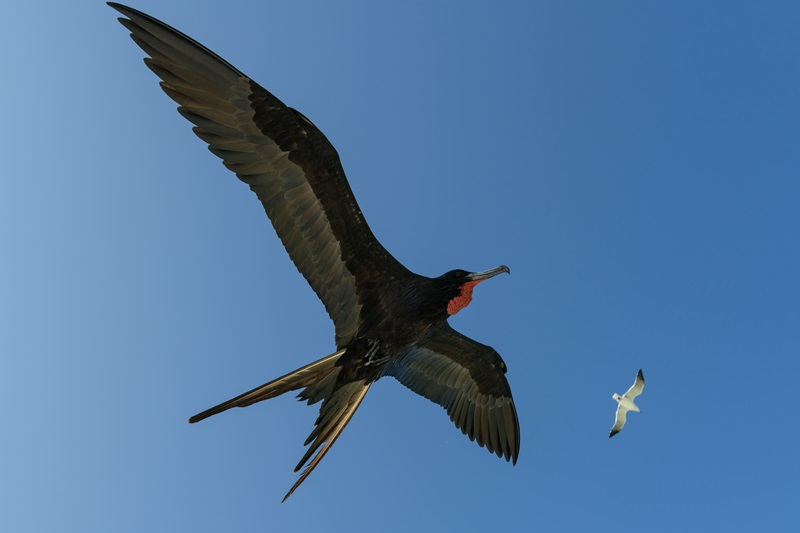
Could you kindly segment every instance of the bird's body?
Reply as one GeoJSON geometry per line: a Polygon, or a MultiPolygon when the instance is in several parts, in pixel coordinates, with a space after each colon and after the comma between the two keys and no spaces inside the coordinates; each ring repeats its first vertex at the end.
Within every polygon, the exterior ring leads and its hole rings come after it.
{"type": "Polygon", "coordinates": [[[626,416],[628,411],[640,412],[640,408],[634,404],[634,399],[642,393],[644,386],[644,376],[640,368],[634,383],[625,394],[621,396],[615,392],[612,397],[618,404],[615,416],[615,422],[610,433],[609,438],[620,432],[626,423],[626,416]]]}
{"type": "Polygon", "coordinates": [[[632,410],[636,412],[640,412],[640,409],[635,404],[632,400],[624,396],[621,396],[615,393],[612,397],[614,399],[619,403],[619,406],[626,410],[632,410]]]}
{"type": "Polygon", "coordinates": [[[443,406],[460,430],[490,451],[516,463],[519,451],[519,424],[509,385],[504,377],[506,366],[496,351],[453,330],[446,320],[469,304],[476,283],[510,270],[504,266],[478,273],[454,270],[433,279],[411,272],[388,253],[371,232],[354,197],[334,147],[310,120],[285,104],[220,57],[187,36],[148,15],[118,4],[108,3],[128,18],[119,18],[137,44],[149,55],[144,62],[161,78],[163,90],[180,105],[178,112],[195,125],[194,131],[238,178],[255,192],[295,265],[321,300],[334,323],[336,352],[189,419],[193,423],[233,407],[243,407],[297,389],[299,398],[311,404],[321,401],[320,414],[306,444],[311,445],[295,470],[310,461],[287,498],[317,465],[352,417],[373,382],[384,376],[393,376],[410,389],[443,406]]]}

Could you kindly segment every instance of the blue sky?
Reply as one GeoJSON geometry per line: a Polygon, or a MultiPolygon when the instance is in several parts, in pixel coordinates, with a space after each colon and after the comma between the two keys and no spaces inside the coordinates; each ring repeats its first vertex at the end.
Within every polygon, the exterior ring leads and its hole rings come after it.
{"type": "Polygon", "coordinates": [[[0,402],[0,495],[3,531],[478,531],[614,531],[634,523],[650,531],[798,531],[797,380],[800,374],[800,154],[800,5],[795,2],[398,2],[162,2],[141,0],[133,4],[204,43],[315,122],[337,147],[357,198],[376,236],[400,261],[421,274],[433,276],[457,267],[476,271],[506,263],[513,272],[478,287],[472,306],[450,321],[460,331],[499,350],[506,362],[522,428],[521,456],[515,468],[468,441],[436,406],[387,378],[374,386],[346,431],[307,482],[281,506],[317,411],[286,396],[189,426],[188,416],[333,351],[333,329],[322,306],[289,261],[255,197],[208,152],[141,62],[142,54],[103,2],[20,2],[4,8],[3,192],[0,196],[0,402]],[[609,439],[615,404],[610,396],[629,387],[641,367],[648,384],[622,434],[609,439]]]}

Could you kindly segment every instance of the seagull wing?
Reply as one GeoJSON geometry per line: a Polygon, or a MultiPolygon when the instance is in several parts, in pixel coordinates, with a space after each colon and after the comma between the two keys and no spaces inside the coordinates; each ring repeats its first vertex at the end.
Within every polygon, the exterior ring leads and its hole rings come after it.
{"type": "Polygon", "coordinates": [[[621,431],[626,422],[626,415],[628,410],[619,403],[616,411],[615,422],[611,430],[609,437],[609,439],[621,431]]]}
{"type": "Polygon", "coordinates": [[[192,129],[240,180],[248,184],[261,202],[279,237],[295,265],[321,300],[334,323],[337,347],[342,348],[350,342],[358,329],[363,288],[374,285],[375,278],[385,276],[400,278],[413,275],[384,249],[371,232],[353,195],[336,150],[320,130],[307,118],[281,101],[219,56],[196,41],[158,20],[134,9],[110,1],[109,5],[127,17],[118,19],[131,33],[131,37],[146,53],[145,63],[162,80],[161,87],[167,95],[179,104],[178,112],[196,126],[192,129]]]}
{"type": "Polygon", "coordinates": [[[642,393],[644,386],[644,379],[643,374],[641,368],[638,373],[634,383],[631,388],[629,388],[624,395],[624,397],[632,401],[639,395],[642,393]]]}

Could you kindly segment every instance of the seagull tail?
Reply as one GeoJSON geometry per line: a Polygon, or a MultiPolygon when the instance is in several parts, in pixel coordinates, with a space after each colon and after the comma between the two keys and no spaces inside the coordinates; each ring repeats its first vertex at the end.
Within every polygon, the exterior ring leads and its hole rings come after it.
{"type": "Polygon", "coordinates": [[[333,383],[338,372],[334,372],[336,363],[346,350],[343,349],[240,395],[191,417],[188,423],[195,423],[234,407],[245,407],[264,400],[276,397],[290,391],[306,388],[300,395],[301,399],[314,403],[325,396],[333,387],[333,383]]]}

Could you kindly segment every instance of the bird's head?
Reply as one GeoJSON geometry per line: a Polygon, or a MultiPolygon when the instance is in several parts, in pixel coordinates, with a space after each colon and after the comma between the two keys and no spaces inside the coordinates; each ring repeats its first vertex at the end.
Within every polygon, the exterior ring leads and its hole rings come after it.
{"type": "Polygon", "coordinates": [[[470,272],[458,269],[450,271],[435,279],[435,280],[442,288],[445,295],[447,314],[452,316],[467,306],[471,302],[473,289],[478,283],[502,273],[510,273],[510,269],[506,265],[502,265],[495,268],[479,272],[470,272]]]}

